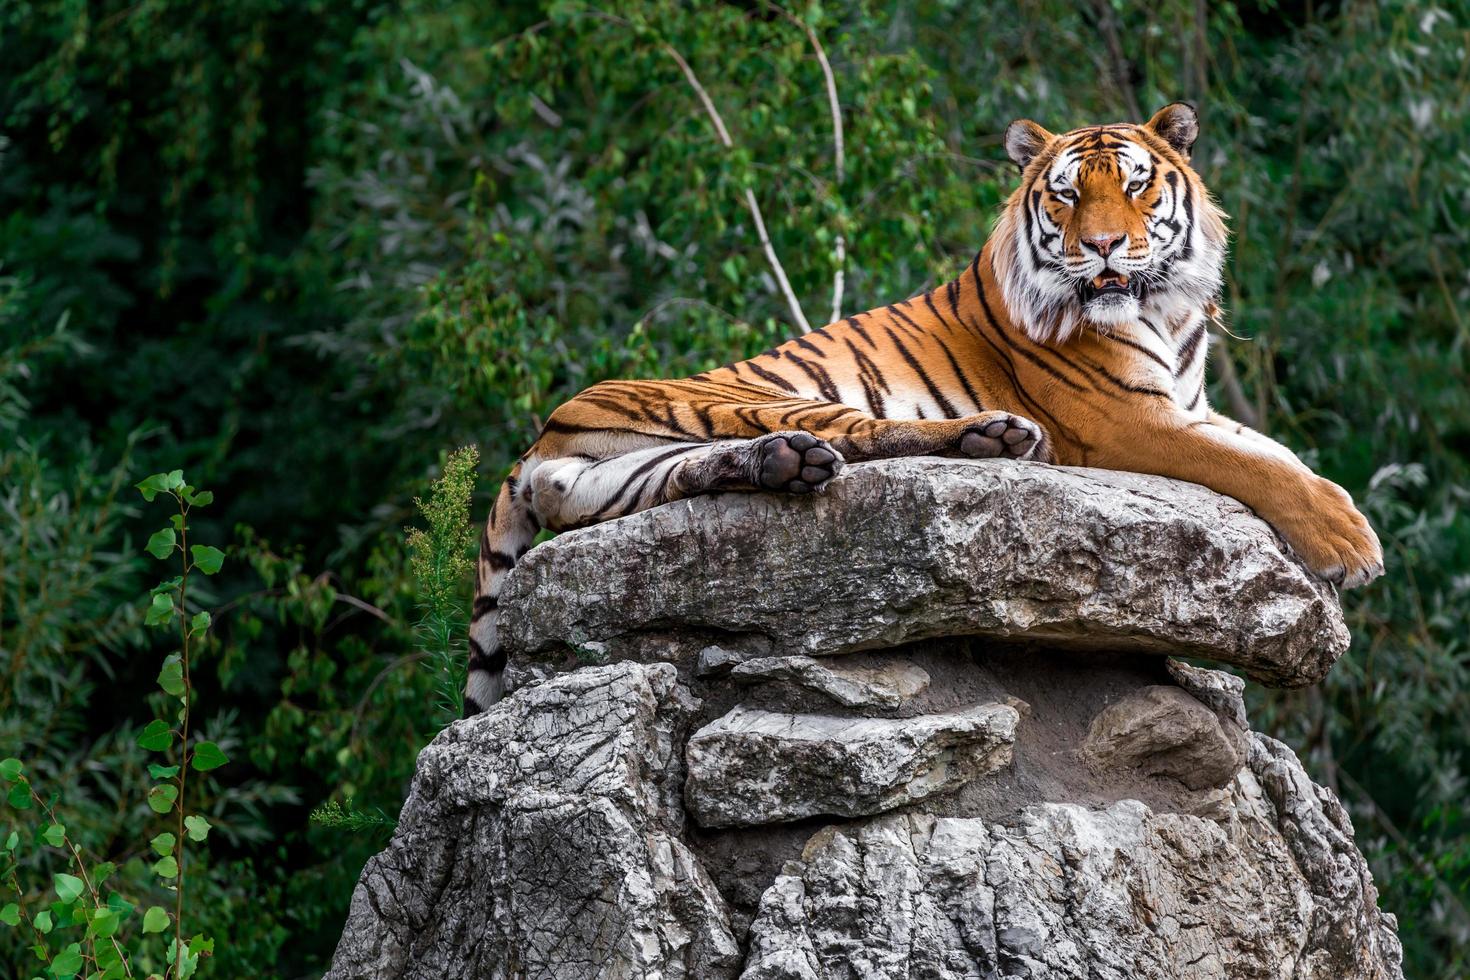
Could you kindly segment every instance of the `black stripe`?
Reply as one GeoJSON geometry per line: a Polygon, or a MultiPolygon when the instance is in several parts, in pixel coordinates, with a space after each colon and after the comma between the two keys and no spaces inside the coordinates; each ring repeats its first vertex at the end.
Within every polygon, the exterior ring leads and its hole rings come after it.
{"type": "Polygon", "coordinates": [[[876,349],[876,345],[863,326],[857,322],[856,317],[849,317],[845,320],[862,338],[869,346],[876,349]]]}
{"type": "Polygon", "coordinates": [[[472,622],[494,611],[498,608],[498,598],[490,596],[479,596],[474,599],[472,611],[472,622]]]}
{"type": "Polygon", "coordinates": [[[798,389],[786,380],[764,369],[752,362],[747,362],[746,366],[754,373],[769,383],[794,394],[799,393],[798,389]]]}
{"type": "Polygon", "coordinates": [[[1170,398],[1168,393],[1146,386],[1137,386],[1120,378],[1113,374],[1099,363],[1074,352],[1077,366],[1086,370],[1090,368],[1095,374],[1121,390],[1131,393],[1148,395],[1157,397],[1170,398]]]}
{"type": "Polygon", "coordinates": [[[894,305],[890,304],[885,307],[890,314],[890,323],[898,326],[911,337],[922,340],[925,334],[909,317],[901,312],[894,305]]]}
{"type": "Polygon", "coordinates": [[[824,358],[827,355],[822,350],[802,337],[797,337],[794,341],[795,344],[813,353],[818,357],[824,358]]]}
{"type": "Polygon", "coordinates": [[[785,356],[798,366],[818,387],[820,393],[824,399],[835,402],[840,401],[840,394],[826,371],[815,365],[810,365],[802,359],[788,352],[785,356]]]}
{"type": "Polygon", "coordinates": [[[891,328],[885,326],[884,329],[902,357],[923,383],[931,396],[946,418],[958,418],[960,414],[955,408],[944,396],[930,378],[919,363],[908,350],[891,328]]]}
{"type": "Polygon", "coordinates": [[[873,381],[868,367],[871,363],[865,355],[861,353],[851,341],[844,338],[844,342],[851,352],[858,367],[858,378],[864,390],[864,394],[868,404],[870,414],[877,418],[886,418],[882,386],[886,387],[880,372],[877,382],[873,381]]]}
{"type": "Polygon", "coordinates": [[[684,442],[689,440],[682,437],[625,428],[605,426],[586,426],[549,419],[543,427],[542,434],[553,432],[561,434],[584,434],[614,432],[635,434],[642,437],[684,442]]]}
{"type": "Polygon", "coordinates": [[[507,571],[514,567],[515,561],[514,557],[502,551],[493,549],[482,553],[482,560],[494,570],[507,571]]]}
{"type": "Polygon", "coordinates": [[[1179,365],[1175,372],[1176,377],[1191,365],[1207,327],[1207,323],[1202,319],[1192,333],[1188,336],[1179,349],[1179,365]]]}
{"type": "Polygon", "coordinates": [[[977,411],[984,411],[984,406],[982,400],[971,384],[961,367],[947,346],[936,340],[949,362],[953,372],[963,387],[967,395],[975,406],[977,411]]]}
{"type": "Polygon", "coordinates": [[[1019,345],[1010,335],[1013,332],[999,327],[991,310],[983,288],[976,275],[976,282],[983,308],[998,337],[1012,350],[1024,357],[1038,368],[1051,375],[1075,391],[1082,392],[1087,390],[1086,386],[1077,383],[1046,362],[1039,356],[1019,345]]]}
{"type": "Polygon", "coordinates": [[[1146,355],[1157,363],[1167,371],[1173,372],[1171,366],[1152,350],[1145,346],[1127,338],[1111,334],[1100,334],[1105,338],[1132,348],[1146,355]]]}
{"type": "MultiPolygon", "coordinates": [[[[665,451],[645,461],[627,475],[616,494],[597,509],[597,515],[605,515],[615,507],[621,504],[631,488],[633,481],[646,474],[652,469],[681,454],[686,454],[696,447],[680,446],[665,451]]],[[[633,498],[635,503],[650,477],[645,477],[643,484],[633,498]]]]}

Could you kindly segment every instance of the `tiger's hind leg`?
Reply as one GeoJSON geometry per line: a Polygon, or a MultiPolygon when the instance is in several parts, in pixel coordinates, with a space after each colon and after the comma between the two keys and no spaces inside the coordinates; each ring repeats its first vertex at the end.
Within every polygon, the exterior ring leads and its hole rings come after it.
{"type": "Polygon", "coordinates": [[[655,445],[597,459],[577,450],[574,444],[558,447],[569,455],[542,460],[534,448],[514,469],[501,490],[482,537],[470,631],[469,667],[464,698],[465,717],[480,713],[502,698],[506,656],[498,635],[499,601],[506,576],[530,547],[539,528],[563,531],[628,515],[665,502],[699,494],[724,491],[820,492],[842,470],[843,459],[828,443],[805,432],[770,433],[756,438],[655,445]]]}
{"type": "Polygon", "coordinates": [[[566,530],[624,516],[673,500],[700,494],[727,491],[769,491],[802,494],[822,491],[842,471],[843,458],[830,444],[808,433],[794,431],[772,433],[753,438],[646,448],[601,459],[568,457],[541,462],[533,468],[527,488],[528,504],[541,525],[555,531],[566,530]]]}

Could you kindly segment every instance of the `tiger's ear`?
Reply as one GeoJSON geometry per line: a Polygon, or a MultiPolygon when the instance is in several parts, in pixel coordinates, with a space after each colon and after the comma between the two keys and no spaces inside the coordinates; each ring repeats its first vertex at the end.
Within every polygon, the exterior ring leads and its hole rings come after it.
{"type": "Polygon", "coordinates": [[[1161,138],[1188,161],[1199,131],[1198,113],[1189,103],[1174,102],[1158,110],[1144,127],[1161,138]]]}
{"type": "Polygon", "coordinates": [[[1005,133],[1005,145],[1008,156],[1022,171],[1043,149],[1054,136],[1043,127],[1028,119],[1019,119],[1010,123],[1005,133]]]}

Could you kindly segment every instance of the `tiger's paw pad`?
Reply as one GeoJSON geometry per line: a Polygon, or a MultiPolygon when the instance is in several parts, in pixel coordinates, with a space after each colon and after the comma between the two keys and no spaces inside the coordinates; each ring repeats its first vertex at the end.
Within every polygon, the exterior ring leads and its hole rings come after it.
{"type": "Polygon", "coordinates": [[[1029,459],[1041,443],[1042,431],[1036,423],[1018,416],[1010,415],[977,423],[970,427],[960,436],[959,449],[963,455],[973,458],[1000,458],[1029,459]]]}
{"type": "Polygon", "coordinates": [[[821,492],[840,472],[844,465],[841,455],[828,443],[804,432],[785,432],[761,437],[756,444],[758,485],[763,489],[798,494],[821,492]]]}

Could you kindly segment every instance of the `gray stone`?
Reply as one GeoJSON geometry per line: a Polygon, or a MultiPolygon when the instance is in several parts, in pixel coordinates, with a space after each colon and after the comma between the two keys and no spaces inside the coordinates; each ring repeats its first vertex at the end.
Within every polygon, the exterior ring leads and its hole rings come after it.
{"type": "Polygon", "coordinates": [[[837,704],[851,708],[893,709],[929,687],[930,677],[921,667],[896,659],[891,660],[879,667],[853,667],[836,658],[819,659],[808,657],[758,657],[736,663],[729,672],[735,682],[777,682],[792,685],[824,696],[837,704]]]}
{"type": "Polygon", "coordinates": [[[1335,592],[1288,555],[1271,529],[1240,504],[1201,487],[1150,476],[1014,462],[911,458],[850,466],[824,495],[724,494],[685,500],[560,536],[531,550],[508,577],[501,601],[500,635],[513,655],[561,655],[570,642],[604,641],[612,654],[637,656],[642,636],[681,629],[700,649],[700,637],[755,638],[773,655],[818,656],[887,647],[928,637],[968,635],[1044,642],[1053,649],[1102,649],[1203,657],[1235,665],[1263,683],[1295,687],[1319,680],[1349,644],[1335,592]]]}
{"type": "Polygon", "coordinates": [[[739,706],[691,736],[686,748],[687,774],[685,805],[704,827],[759,825],[819,815],[853,816],[876,813],[956,789],[1009,763],[1019,714],[1010,705],[986,704],[963,711],[901,719],[849,718],[781,713],[739,706]]]}
{"type": "Polygon", "coordinates": [[[580,670],[525,687],[484,714],[448,727],[420,754],[416,775],[391,843],[364,868],[328,978],[508,978],[627,977],[701,978],[730,976],[739,969],[740,951],[729,929],[728,910],[708,876],[680,837],[679,748],[672,734],[694,706],[677,686],[673,666],[622,664],[580,670]]]}
{"type": "Polygon", "coordinates": [[[1186,691],[1176,686],[1153,685],[1139,690],[1105,708],[1092,721],[1082,753],[1100,769],[1135,767],[1149,774],[1173,777],[1192,789],[1220,788],[1232,780],[1243,763],[1242,746],[1228,736],[1215,713],[1186,691]]]}
{"type": "Polygon", "coordinates": [[[1212,656],[1269,683],[1303,684],[1323,675],[1347,644],[1336,596],[1283,554],[1272,532],[1238,505],[1197,487],[1133,475],[998,462],[907,460],[850,467],[820,499],[743,494],[686,501],[558,538],[529,552],[501,597],[503,635],[515,652],[512,695],[479,717],[451,725],[423,750],[393,841],[363,869],[328,978],[428,978],[950,980],[1233,978],[1399,980],[1402,951],[1339,801],[1310,780],[1286,746],[1248,731],[1240,678],[1158,655],[1212,656]],[[557,673],[525,655],[571,653],[615,662],[557,673]]]}
{"type": "Polygon", "coordinates": [[[1285,747],[1257,735],[1248,763],[1233,791],[1231,819],[1223,823],[1183,814],[1157,814],[1137,801],[1121,801],[1099,811],[1065,803],[1030,806],[1014,826],[988,825],[983,820],[904,813],[821,831],[809,841],[800,861],[787,865],[764,895],[750,934],[743,980],[833,980],[855,978],[1149,980],[1288,977],[1300,980],[1379,980],[1403,976],[1394,918],[1377,911],[1375,892],[1336,799],[1307,780],[1298,762],[1285,747]]]}

